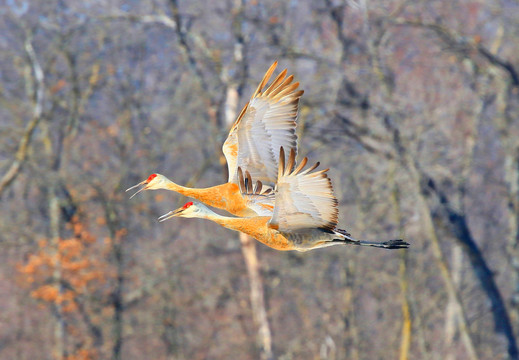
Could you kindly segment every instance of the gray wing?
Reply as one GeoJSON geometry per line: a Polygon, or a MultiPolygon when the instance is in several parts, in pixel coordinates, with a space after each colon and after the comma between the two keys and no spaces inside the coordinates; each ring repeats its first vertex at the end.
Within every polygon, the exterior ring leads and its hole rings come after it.
{"type": "Polygon", "coordinates": [[[262,181],[257,181],[254,185],[250,173],[246,170],[244,175],[242,169],[238,166],[238,175],[240,190],[242,195],[246,201],[249,208],[255,211],[258,216],[272,216],[273,212],[275,196],[274,193],[270,187],[263,187],[262,181]]]}
{"type": "Polygon", "coordinates": [[[302,89],[297,91],[299,83],[292,83],[293,75],[286,77],[286,70],[280,73],[264,92],[263,89],[270,78],[277,65],[277,61],[269,69],[248,103],[244,108],[233,126],[223,146],[223,151],[227,160],[229,173],[228,182],[238,183],[237,171],[238,167],[248,171],[255,180],[259,180],[267,184],[275,184],[277,176],[278,159],[277,155],[280,147],[297,148],[297,136],[295,132],[299,100],[303,93],[302,89]]]}
{"type": "Polygon", "coordinates": [[[294,232],[312,228],[320,228],[332,230],[336,227],[338,219],[338,203],[333,193],[332,183],[326,174],[328,169],[313,172],[319,163],[303,171],[307,161],[305,157],[295,170],[295,153],[292,149],[288,161],[285,167],[285,159],[284,150],[281,148],[280,155],[278,176],[275,193],[275,202],[273,215],[269,223],[269,227],[286,232],[294,232]]]}

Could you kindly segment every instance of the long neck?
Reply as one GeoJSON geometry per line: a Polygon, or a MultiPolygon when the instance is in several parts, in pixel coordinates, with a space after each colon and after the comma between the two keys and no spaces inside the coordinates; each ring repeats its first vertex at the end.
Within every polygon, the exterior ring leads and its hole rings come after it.
{"type": "Polygon", "coordinates": [[[177,192],[181,194],[198,200],[210,206],[222,209],[239,216],[250,215],[246,212],[247,208],[246,203],[240,193],[237,184],[226,183],[208,188],[190,188],[178,185],[168,179],[168,181],[165,186],[166,189],[177,192]]]}
{"type": "Polygon", "coordinates": [[[167,178],[164,188],[168,190],[174,191],[186,196],[191,197],[198,198],[195,196],[197,193],[197,189],[190,188],[179,185],[168,179],[167,178]]]}
{"type": "Polygon", "coordinates": [[[228,217],[219,215],[207,209],[201,217],[213,221],[226,228],[244,233],[252,237],[268,246],[278,250],[293,250],[294,246],[292,242],[280,233],[269,228],[267,224],[271,217],[263,216],[258,216],[247,218],[228,217]]]}
{"type": "MultiPolygon", "coordinates": [[[[175,183],[170,180],[169,179],[165,186],[166,189],[177,192],[188,197],[196,199],[209,205],[214,206],[218,205],[221,201],[217,195],[211,191],[211,188],[191,188],[182,186],[175,183]]],[[[221,207],[220,205],[216,207],[221,207]]]]}
{"type": "Polygon", "coordinates": [[[261,226],[257,221],[261,222],[260,217],[249,218],[231,217],[223,216],[215,213],[209,209],[205,209],[204,213],[200,216],[206,219],[210,220],[222,226],[232,230],[239,231],[243,232],[254,237],[258,236],[258,230],[262,231],[261,230],[261,226]]]}
{"type": "Polygon", "coordinates": [[[205,213],[201,216],[204,218],[212,221],[226,228],[237,231],[242,231],[246,222],[250,219],[244,218],[239,218],[224,216],[215,213],[208,209],[207,209],[205,213]]]}

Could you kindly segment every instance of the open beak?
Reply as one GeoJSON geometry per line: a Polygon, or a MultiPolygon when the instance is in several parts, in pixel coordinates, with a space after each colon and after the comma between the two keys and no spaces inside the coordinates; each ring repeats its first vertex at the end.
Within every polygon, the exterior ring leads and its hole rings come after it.
{"type": "Polygon", "coordinates": [[[147,184],[148,186],[147,180],[145,180],[127,189],[126,192],[127,192],[137,187],[142,186],[144,186],[141,188],[130,197],[130,199],[132,198],[140,192],[147,189],[147,184]]]}
{"type": "Polygon", "coordinates": [[[177,209],[169,212],[163,215],[158,218],[159,222],[162,222],[167,220],[173,217],[179,216],[185,209],[186,208],[181,207],[177,209]]]}

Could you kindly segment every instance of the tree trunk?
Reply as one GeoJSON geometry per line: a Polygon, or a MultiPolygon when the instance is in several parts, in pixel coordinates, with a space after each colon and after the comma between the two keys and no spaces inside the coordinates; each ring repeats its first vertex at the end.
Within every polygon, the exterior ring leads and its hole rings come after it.
{"type": "Polygon", "coordinates": [[[406,257],[407,259],[407,252],[403,252],[401,257],[400,268],[400,281],[402,296],[402,308],[403,320],[401,332],[400,352],[399,356],[399,360],[407,360],[409,357],[409,351],[411,343],[411,330],[412,324],[410,308],[408,298],[408,283],[406,257]]]}
{"type": "Polygon", "coordinates": [[[432,250],[436,261],[445,284],[448,295],[456,309],[458,320],[459,318],[459,328],[462,340],[467,351],[467,355],[469,359],[474,360],[478,359],[477,355],[470,331],[466,313],[456,288],[450,271],[440,246],[439,240],[436,233],[431,213],[424,196],[419,187],[420,181],[414,165],[409,165],[413,177],[412,181],[417,185],[415,190],[418,195],[418,200],[421,217],[424,223],[425,232],[432,246],[432,250]]]}
{"type": "Polygon", "coordinates": [[[438,196],[441,206],[456,238],[464,251],[467,255],[476,276],[480,282],[482,288],[490,300],[496,331],[504,334],[508,342],[508,354],[511,359],[518,359],[519,355],[516,341],[510,319],[503,299],[495,281],[493,275],[475,241],[469,228],[464,214],[458,213],[453,207],[444,193],[437,188],[432,178],[423,174],[421,177],[422,190],[422,197],[431,190],[438,196]]]}
{"type": "MultiPolygon", "coordinates": [[[[54,269],[52,276],[53,285],[58,288],[58,296],[62,296],[63,290],[61,276],[61,266],[59,258],[60,225],[60,212],[59,201],[55,191],[55,186],[51,185],[49,189],[49,204],[50,226],[51,241],[50,246],[52,252],[51,255],[55,260],[54,269]]],[[[59,360],[65,359],[66,355],[65,342],[66,326],[61,304],[62,303],[57,298],[53,305],[53,312],[55,317],[54,332],[54,350],[53,348],[54,357],[59,360]]]]}
{"type": "MultiPolygon", "coordinates": [[[[408,252],[406,251],[401,252],[401,257],[399,269],[401,294],[402,304],[401,303],[402,315],[402,321],[399,360],[407,360],[409,356],[409,350],[411,345],[412,321],[408,291],[409,285],[407,270],[407,262],[408,252]]],[[[393,204],[395,223],[398,224],[400,234],[403,239],[404,237],[404,223],[400,203],[400,190],[395,180],[396,165],[396,161],[392,160],[390,164],[388,175],[388,182],[392,190],[390,198],[393,204]]]]}
{"type": "MultiPolygon", "coordinates": [[[[448,267],[446,260],[442,251],[433,221],[433,217],[425,197],[428,192],[424,189],[423,185],[433,181],[429,178],[425,179],[424,174],[420,171],[408,152],[401,143],[398,130],[392,127],[389,117],[386,122],[386,127],[393,132],[395,147],[403,165],[407,168],[411,181],[411,185],[417,197],[418,207],[423,224],[425,233],[432,247],[432,251],[444,282],[449,297],[455,306],[459,322],[459,328],[462,340],[467,351],[467,355],[469,359],[474,360],[478,359],[465,311],[459,295],[453,281],[452,274],[448,267]]],[[[483,288],[489,285],[483,284],[483,288]]]]}
{"type": "MultiPolygon", "coordinates": [[[[263,286],[259,270],[259,262],[256,251],[256,245],[255,240],[245,234],[240,233],[239,237],[241,242],[242,252],[246,265],[250,283],[250,294],[254,325],[258,332],[258,341],[261,355],[261,359],[267,360],[273,358],[272,349],[272,338],[265,306],[263,286]]],[[[239,96],[236,84],[229,84],[226,92],[225,111],[225,118],[228,129],[230,128],[236,119],[239,96]]]]}
{"type": "Polygon", "coordinates": [[[273,359],[272,348],[272,340],[267,315],[264,299],[264,291],[259,269],[259,263],[256,251],[256,247],[255,240],[246,234],[240,233],[239,237],[240,239],[242,252],[246,265],[250,283],[250,295],[253,318],[254,325],[258,330],[258,343],[262,360],[266,360],[273,359]]]}
{"type": "MultiPolygon", "coordinates": [[[[449,296],[449,301],[447,305],[445,319],[445,346],[448,352],[444,360],[456,360],[456,355],[452,348],[457,330],[457,321],[456,300],[449,296]]],[[[455,245],[452,250],[451,255],[452,266],[451,267],[452,279],[455,286],[459,286],[461,278],[462,253],[461,248],[457,245],[455,245]]]]}
{"type": "Polygon", "coordinates": [[[511,277],[513,292],[511,296],[511,300],[510,315],[512,324],[517,324],[519,320],[519,142],[515,136],[509,130],[509,124],[516,119],[508,113],[512,111],[509,98],[512,91],[508,82],[500,77],[497,76],[495,80],[498,85],[499,90],[496,97],[496,106],[499,116],[494,117],[494,122],[499,132],[501,144],[504,152],[504,178],[507,189],[507,199],[508,203],[506,216],[508,221],[507,250],[509,262],[513,270],[511,277]]]}

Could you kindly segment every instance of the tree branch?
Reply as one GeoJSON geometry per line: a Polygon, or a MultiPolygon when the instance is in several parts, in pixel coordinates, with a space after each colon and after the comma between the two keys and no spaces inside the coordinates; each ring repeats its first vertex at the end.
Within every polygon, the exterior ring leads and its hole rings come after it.
{"type": "Polygon", "coordinates": [[[438,198],[444,215],[447,219],[458,242],[462,247],[467,255],[481,286],[487,295],[490,301],[496,330],[504,334],[508,341],[508,353],[511,359],[517,359],[519,356],[516,340],[507,310],[503,299],[494,279],[493,275],[476,243],[468,226],[465,215],[458,212],[454,209],[445,193],[437,187],[435,181],[422,170],[418,168],[422,180],[421,185],[422,194],[433,192],[438,198]]]}
{"type": "Polygon", "coordinates": [[[396,19],[392,23],[396,25],[404,26],[408,26],[427,29],[432,31],[445,43],[464,52],[468,57],[470,54],[470,50],[474,51],[490,62],[493,65],[505,71],[510,77],[513,87],[519,87],[519,73],[511,63],[493,54],[489,50],[473,39],[456,33],[449,29],[439,24],[433,23],[425,23],[421,21],[413,20],[396,19]]]}
{"type": "Polygon", "coordinates": [[[399,130],[391,124],[390,118],[386,122],[387,129],[393,132],[395,147],[403,163],[408,169],[411,176],[419,185],[419,192],[424,214],[432,241],[433,249],[437,258],[450,295],[455,301],[459,309],[460,319],[460,330],[464,335],[465,343],[473,359],[477,357],[469,331],[467,319],[462,304],[444,260],[435,231],[429,206],[425,203],[425,198],[432,192],[438,197],[442,211],[451,227],[455,238],[467,255],[476,276],[481,286],[491,303],[496,331],[503,333],[508,340],[508,354],[511,359],[518,359],[519,354],[515,337],[508,313],[503,299],[494,279],[493,275],[476,243],[468,226],[465,216],[454,209],[445,193],[437,187],[434,181],[420,166],[416,161],[412,159],[407,150],[400,140],[399,130]]]}
{"type": "Polygon", "coordinates": [[[27,125],[21,138],[18,147],[15,157],[9,168],[0,180],[0,197],[3,192],[15,179],[18,175],[26,159],[30,143],[35,129],[42,117],[44,96],[44,73],[40,65],[33,47],[32,44],[32,36],[28,33],[25,41],[24,48],[28,57],[33,73],[35,81],[34,100],[34,106],[32,118],[27,125]]]}

